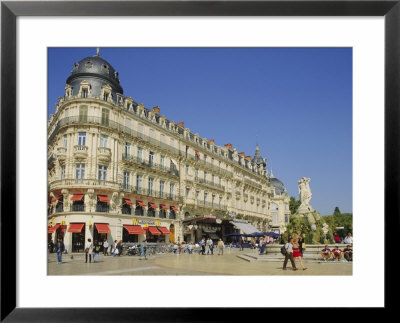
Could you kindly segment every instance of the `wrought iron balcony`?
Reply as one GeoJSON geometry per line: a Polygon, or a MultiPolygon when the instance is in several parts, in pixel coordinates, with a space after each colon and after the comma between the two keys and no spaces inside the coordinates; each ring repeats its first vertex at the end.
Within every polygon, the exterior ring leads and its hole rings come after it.
{"type": "Polygon", "coordinates": [[[144,188],[128,185],[121,184],[121,190],[128,193],[146,196],[163,199],[168,200],[176,201],[180,199],[177,198],[179,197],[174,194],[169,194],[165,192],[159,191],[153,189],[149,190],[148,188],[144,188]]]}
{"type": "Polygon", "coordinates": [[[51,182],[49,185],[49,190],[53,190],[57,188],[72,187],[105,187],[115,189],[119,188],[121,184],[120,184],[116,182],[106,181],[95,179],[62,179],[64,180],[59,180],[51,182]]]}
{"type": "Polygon", "coordinates": [[[109,213],[109,205],[105,203],[97,203],[96,206],[96,212],[98,212],[109,213]]]}
{"type": "Polygon", "coordinates": [[[158,164],[154,162],[151,162],[140,157],[134,156],[127,154],[124,153],[122,156],[122,160],[131,163],[135,163],[133,164],[139,165],[155,170],[170,174],[175,176],[179,176],[179,172],[177,169],[158,164]]]}
{"type": "Polygon", "coordinates": [[[214,182],[199,178],[195,178],[195,181],[201,184],[202,184],[213,187],[214,188],[220,189],[221,190],[225,190],[225,186],[218,184],[214,182]]]}
{"type": "Polygon", "coordinates": [[[85,210],[85,205],[83,204],[72,204],[70,207],[70,211],[73,212],[84,212],[85,210]]]}

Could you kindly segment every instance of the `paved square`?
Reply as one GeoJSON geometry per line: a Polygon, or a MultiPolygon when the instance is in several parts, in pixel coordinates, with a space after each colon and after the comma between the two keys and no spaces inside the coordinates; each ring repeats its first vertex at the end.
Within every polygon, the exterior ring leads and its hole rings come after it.
{"type": "MultiPolygon", "coordinates": [[[[63,255],[63,264],[57,264],[56,258],[56,254],[49,254],[48,275],[286,275],[294,276],[313,275],[352,275],[352,263],[342,262],[336,263],[328,263],[305,261],[303,262],[308,269],[304,271],[300,269],[296,271],[292,271],[289,263],[286,271],[282,271],[283,257],[282,255],[282,261],[262,261],[248,262],[237,257],[240,252],[238,248],[230,250],[226,250],[224,255],[220,256],[216,254],[212,255],[186,254],[165,254],[150,256],[146,260],[136,256],[126,256],[116,257],[100,255],[100,261],[96,263],[84,263],[84,254],[73,254],[74,258],[70,260],[70,255],[63,255]]],[[[300,268],[300,264],[296,263],[296,267],[300,268]]],[[[244,252],[253,252],[248,250],[244,252]]]]}

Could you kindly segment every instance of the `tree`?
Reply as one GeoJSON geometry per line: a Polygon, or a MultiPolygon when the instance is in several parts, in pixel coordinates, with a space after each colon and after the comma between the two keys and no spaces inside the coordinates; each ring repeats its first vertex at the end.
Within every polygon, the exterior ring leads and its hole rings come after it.
{"type": "Polygon", "coordinates": [[[336,206],[334,210],[334,211],[333,215],[336,216],[342,215],[341,214],[341,213],[339,209],[340,208],[336,206]]]}
{"type": "Polygon", "coordinates": [[[300,200],[296,200],[296,198],[292,196],[290,198],[289,207],[291,215],[292,215],[296,214],[297,210],[299,207],[301,203],[300,200]]]}

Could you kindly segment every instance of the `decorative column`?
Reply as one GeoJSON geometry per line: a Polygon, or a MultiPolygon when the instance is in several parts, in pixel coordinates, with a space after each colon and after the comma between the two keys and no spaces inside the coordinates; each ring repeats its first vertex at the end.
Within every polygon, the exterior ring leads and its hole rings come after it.
{"type": "Polygon", "coordinates": [[[70,201],[69,197],[70,195],[68,190],[67,189],[63,189],[62,188],[61,193],[63,196],[63,205],[64,211],[68,211],[69,213],[70,205],[70,201]]]}

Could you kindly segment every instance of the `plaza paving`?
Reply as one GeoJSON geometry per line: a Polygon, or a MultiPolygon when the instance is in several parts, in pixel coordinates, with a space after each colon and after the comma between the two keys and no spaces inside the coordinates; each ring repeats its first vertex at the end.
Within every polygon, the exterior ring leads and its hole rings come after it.
{"type": "MultiPolygon", "coordinates": [[[[50,254],[48,258],[48,274],[51,275],[285,275],[295,276],[326,275],[352,275],[352,263],[344,262],[333,263],[311,262],[304,261],[304,264],[308,269],[304,271],[300,269],[296,271],[292,271],[289,260],[286,272],[282,270],[283,256],[282,257],[282,262],[272,261],[262,261],[248,262],[236,257],[241,252],[237,249],[226,250],[224,256],[213,255],[185,254],[165,254],[149,256],[147,260],[137,256],[124,256],[116,257],[100,255],[100,261],[95,263],[84,263],[84,254],[73,254],[74,258],[70,260],[70,255],[63,255],[63,263],[57,265],[56,254],[50,254]]],[[[297,261],[296,265],[299,269],[300,265],[297,261]]]]}

